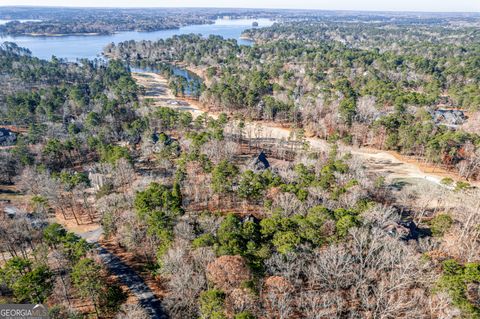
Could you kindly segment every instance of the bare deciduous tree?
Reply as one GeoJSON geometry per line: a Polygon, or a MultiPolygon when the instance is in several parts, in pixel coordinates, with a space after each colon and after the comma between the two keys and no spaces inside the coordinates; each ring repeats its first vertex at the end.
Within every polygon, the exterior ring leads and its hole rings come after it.
{"type": "Polygon", "coordinates": [[[123,304],[120,308],[120,309],[116,316],[116,319],[148,319],[149,317],[148,313],[145,310],[145,309],[138,304],[123,304]]]}

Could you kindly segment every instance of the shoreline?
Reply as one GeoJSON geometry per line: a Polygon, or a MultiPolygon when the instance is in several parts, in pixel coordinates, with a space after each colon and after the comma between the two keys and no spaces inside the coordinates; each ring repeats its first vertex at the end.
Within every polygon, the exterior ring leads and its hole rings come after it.
{"type": "Polygon", "coordinates": [[[110,35],[113,33],[98,33],[100,32],[95,33],[91,32],[93,33],[28,33],[14,34],[2,33],[2,36],[8,36],[13,38],[20,37],[58,37],[77,36],[93,36],[106,35],[110,35]]]}
{"type": "MultiPolygon", "coordinates": [[[[339,149],[345,152],[349,152],[363,160],[367,170],[386,175],[387,180],[406,179],[415,179],[424,180],[440,186],[444,186],[441,182],[443,178],[449,177],[457,181],[466,181],[453,171],[427,163],[423,163],[414,158],[408,157],[393,151],[383,150],[367,147],[358,147],[341,144],[339,149]]],[[[159,94],[152,98],[158,98],[160,102],[153,105],[158,106],[163,106],[168,107],[182,111],[187,111],[191,113],[195,116],[205,113],[215,118],[221,113],[209,110],[207,106],[198,101],[179,97],[174,97],[168,87],[161,87],[163,94],[159,94]],[[161,104],[166,99],[186,102],[189,105],[181,105],[161,104]]],[[[290,125],[279,125],[278,123],[263,121],[246,121],[247,130],[254,136],[260,134],[264,137],[281,139],[288,139],[290,135],[294,130],[290,125]]],[[[140,76],[144,75],[148,76],[142,84],[144,86],[149,85],[150,89],[157,88],[168,80],[159,74],[151,72],[131,72],[140,76]],[[149,81],[148,77],[155,79],[149,81]]],[[[328,149],[329,145],[326,140],[316,137],[310,137],[305,140],[309,142],[311,148],[323,151],[328,149]]],[[[467,181],[471,185],[476,187],[480,186],[480,182],[474,181],[467,181]]],[[[197,71],[189,70],[198,75],[197,71]]]]}

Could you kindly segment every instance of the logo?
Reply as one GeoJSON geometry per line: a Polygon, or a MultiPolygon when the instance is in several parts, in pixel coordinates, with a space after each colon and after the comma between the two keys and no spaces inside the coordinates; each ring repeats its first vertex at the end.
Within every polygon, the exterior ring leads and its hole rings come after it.
{"type": "Polygon", "coordinates": [[[29,304],[0,304],[0,319],[48,319],[48,310],[46,306],[42,304],[35,304],[37,305],[29,304]]]}
{"type": "Polygon", "coordinates": [[[42,317],[42,316],[47,317],[48,317],[48,311],[46,307],[42,304],[38,304],[33,307],[32,312],[33,316],[42,317]]]}

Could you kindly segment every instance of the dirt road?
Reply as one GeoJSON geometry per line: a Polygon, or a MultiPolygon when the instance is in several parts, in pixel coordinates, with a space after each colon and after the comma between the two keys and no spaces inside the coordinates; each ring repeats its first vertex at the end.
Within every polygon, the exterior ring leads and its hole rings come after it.
{"type": "MultiPolygon", "coordinates": [[[[367,148],[357,148],[349,146],[342,146],[341,149],[346,152],[349,152],[363,160],[364,164],[369,170],[383,174],[388,181],[399,179],[419,179],[440,185],[441,180],[445,177],[451,177],[454,179],[461,179],[452,173],[439,169],[430,172],[432,169],[425,165],[423,170],[421,163],[410,160],[403,159],[400,155],[395,153],[367,148]]],[[[204,113],[200,104],[193,101],[187,101],[175,98],[169,88],[166,79],[160,75],[155,73],[146,72],[144,73],[134,73],[133,76],[137,83],[146,88],[145,98],[152,99],[155,106],[165,106],[180,110],[191,112],[194,117],[198,116],[204,113]]],[[[258,122],[246,123],[244,133],[247,136],[258,138],[274,138],[287,140],[291,134],[291,129],[276,126],[272,123],[258,122]]],[[[328,150],[329,147],[327,141],[317,138],[308,138],[307,140],[313,149],[322,150],[328,150]]],[[[208,112],[209,116],[216,117],[215,113],[208,112]]]]}

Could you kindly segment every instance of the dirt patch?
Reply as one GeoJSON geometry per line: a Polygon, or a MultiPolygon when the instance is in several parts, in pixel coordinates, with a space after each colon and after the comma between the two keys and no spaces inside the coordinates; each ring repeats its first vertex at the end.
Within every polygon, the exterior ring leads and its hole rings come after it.
{"type": "Polygon", "coordinates": [[[132,76],[137,83],[139,85],[146,89],[145,94],[141,96],[141,99],[152,99],[155,103],[166,102],[175,98],[171,91],[168,87],[168,83],[167,79],[163,77],[158,74],[150,72],[143,73],[132,73],[132,76]]]}
{"type": "Polygon", "coordinates": [[[63,226],[65,229],[74,233],[79,234],[85,233],[97,230],[100,226],[100,224],[96,223],[90,223],[82,224],[78,225],[73,217],[70,218],[70,217],[66,219],[60,212],[56,212],[55,217],[56,222],[63,226]]]}
{"type": "MultiPolygon", "coordinates": [[[[369,148],[356,148],[348,146],[342,146],[341,150],[345,152],[349,152],[363,160],[366,167],[372,171],[384,174],[389,181],[400,178],[407,179],[421,179],[439,185],[443,178],[448,177],[458,180],[463,180],[459,175],[445,169],[420,161],[416,159],[403,156],[395,152],[378,150],[369,148]]],[[[212,112],[204,105],[198,101],[188,99],[175,98],[168,87],[166,79],[159,74],[151,73],[135,73],[134,78],[140,80],[137,82],[147,88],[147,94],[158,95],[154,96],[156,101],[162,101],[169,100],[164,103],[159,105],[171,107],[175,109],[191,112],[194,117],[206,113],[215,118],[218,116],[219,112],[212,112]],[[171,102],[172,100],[182,102],[177,104],[171,102]]],[[[292,138],[292,133],[293,129],[282,124],[270,122],[258,121],[245,123],[244,133],[246,137],[257,138],[273,138],[283,140],[288,140],[292,138]]],[[[325,151],[329,149],[328,143],[324,140],[314,137],[310,137],[306,139],[310,144],[311,148],[318,150],[325,151]]],[[[202,77],[204,72],[199,69],[189,68],[190,71],[202,77]]],[[[480,183],[470,183],[479,187],[480,183]]]]}

